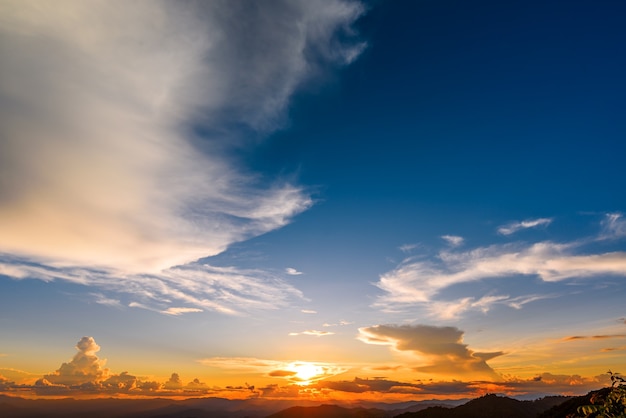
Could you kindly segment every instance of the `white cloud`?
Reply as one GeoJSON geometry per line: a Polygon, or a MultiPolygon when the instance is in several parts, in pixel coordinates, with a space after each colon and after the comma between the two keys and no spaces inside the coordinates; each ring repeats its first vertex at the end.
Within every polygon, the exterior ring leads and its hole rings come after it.
{"type": "Polygon", "coordinates": [[[405,253],[408,253],[412,251],[417,248],[418,248],[419,245],[417,244],[404,244],[399,247],[400,250],[405,253]]]}
{"type": "Polygon", "coordinates": [[[602,222],[602,226],[603,230],[600,239],[615,239],[619,238],[626,237],[626,221],[621,213],[610,213],[605,215],[605,218],[602,222]]]}
{"type": "Polygon", "coordinates": [[[304,330],[306,331],[298,332],[292,332],[287,335],[292,336],[306,335],[319,337],[333,335],[335,334],[333,332],[316,330],[304,330]]]}
{"type": "Polygon", "coordinates": [[[444,235],[440,237],[445,240],[451,247],[455,247],[459,246],[464,242],[464,238],[459,236],[448,235],[444,235]]]}
{"type": "Polygon", "coordinates": [[[286,268],[285,270],[286,274],[291,275],[299,275],[303,274],[303,273],[293,268],[286,268]]]}
{"type": "Polygon", "coordinates": [[[524,229],[533,228],[541,226],[546,226],[550,224],[553,220],[550,218],[537,218],[539,219],[526,220],[519,222],[512,222],[508,224],[502,226],[498,228],[498,233],[505,235],[510,235],[520,230],[524,229]]]}
{"type": "Polygon", "coordinates": [[[110,298],[100,293],[92,293],[91,295],[95,298],[95,302],[102,305],[118,308],[122,308],[122,306],[121,302],[117,299],[110,298]]]}
{"type": "Polygon", "coordinates": [[[60,385],[69,386],[100,382],[109,377],[109,370],[103,367],[107,360],[100,360],[96,354],[100,350],[100,346],[96,343],[93,337],[82,337],[76,345],[76,349],[79,351],[70,362],[62,364],[56,372],[44,376],[41,385],[60,385]]]}
{"type": "Polygon", "coordinates": [[[162,313],[175,316],[182,315],[188,313],[194,313],[203,312],[203,310],[198,308],[178,307],[170,307],[163,311],[162,312],[162,313]]]}
{"type": "Polygon", "coordinates": [[[548,241],[533,243],[515,243],[482,247],[464,251],[441,251],[435,259],[415,261],[412,257],[406,260],[393,270],[381,275],[376,285],[385,292],[374,305],[387,311],[397,311],[416,303],[423,303],[431,314],[444,319],[453,319],[470,310],[478,310],[486,312],[495,304],[503,304],[518,309],[528,303],[542,299],[556,297],[556,295],[516,295],[508,296],[490,295],[462,298],[452,301],[439,299],[441,292],[455,285],[489,279],[511,278],[517,276],[535,276],[546,282],[554,282],[570,279],[585,279],[608,276],[626,276],[626,252],[582,253],[582,247],[595,240],[580,240],[567,243],[556,243],[548,241]]]}
{"type": "Polygon", "coordinates": [[[359,3],[339,0],[323,1],[271,2],[259,7],[247,7],[237,0],[187,3],[160,1],[125,2],[62,0],[51,2],[8,0],[0,4],[0,102],[3,108],[0,124],[0,251],[55,266],[97,266],[132,273],[151,273],[223,251],[228,245],[283,226],[313,203],[303,188],[277,180],[263,179],[240,166],[229,150],[247,144],[240,133],[250,129],[264,135],[283,126],[287,105],[294,91],[332,64],[347,65],[363,48],[349,27],[364,10],[359,3]]]}
{"type": "MultiPolygon", "coordinates": [[[[171,308],[173,302],[187,306],[187,313],[190,309],[216,311],[227,314],[241,314],[258,310],[270,310],[288,306],[292,302],[303,298],[302,293],[283,279],[265,271],[250,269],[240,269],[233,267],[217,267],[206,264],[190,264],[164,270],[157,274],[121,274],[117,271],[71,268],[55,268],[14,260],[15,264],[0,263],[0,270],[11,277],[20,278],[30,277],[46,281],[63,280],[79,284],[97,287],[103,292],[110,292],[132,298],[129,307],[140,308],[168,314],[180,314],[182,308],[171,308]]],[[[100,301],[112,304],[117,299],[100,293],[100,301]]]]}
{"type": "Polygon", "coordinates": [[[302,309],[301,312],[307,314],[317,314],[317,311],[313,310],[306,309],[302,309]]]}

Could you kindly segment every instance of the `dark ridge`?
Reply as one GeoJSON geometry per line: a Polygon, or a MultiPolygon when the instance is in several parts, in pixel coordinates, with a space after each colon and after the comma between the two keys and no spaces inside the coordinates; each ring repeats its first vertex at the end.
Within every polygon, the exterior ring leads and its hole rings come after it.
{"type": "Polygon", "coordinates": [[[432,407],[421,411],[398,415],[397,418],[510,418],[535,418],[540,414],[549,409],[566,401],[569,398],[563,397],[548,397],[533,401],[521,401],[493,394],[489,394],[466,403],[460,406],[453,408],[432,407]]]}
{"type": "Polygon", "coordinates": [[[268,416],[267,418],[313,418],[317,417],[332,418],[383,418],[387,417],[387,413],[384,411],[376,409],[352,408],[345,408],[334,405],[323,405],[315,407],[305,407],[295,406],[268,416]]]}

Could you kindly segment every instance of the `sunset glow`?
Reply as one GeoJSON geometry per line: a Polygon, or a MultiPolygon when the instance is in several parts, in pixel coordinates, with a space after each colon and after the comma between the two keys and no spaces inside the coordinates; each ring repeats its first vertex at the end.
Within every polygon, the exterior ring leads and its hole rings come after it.
{"type": "Polygon", "coordinates": [[[607,370],[626,373],[626,53],[626,1],[375,0],[134,0],[0,0],[0,397],[39,399],[138,399],[154,401],[154,411],[170,411],[161,401],[191,399],[189,411],[209,398],[236,411],[325,404],[393,408],[386,404],[432,400],[467,400],[490,393],[530,400],[551,395],[581,395],[611,384],[607,370]]]}

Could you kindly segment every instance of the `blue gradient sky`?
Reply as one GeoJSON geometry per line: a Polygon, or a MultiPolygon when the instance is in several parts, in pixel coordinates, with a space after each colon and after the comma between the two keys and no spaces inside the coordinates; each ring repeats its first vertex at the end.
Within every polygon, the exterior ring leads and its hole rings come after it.
{"type": "Polygon", "coordinates": [[[137,3],[126,10],[69,1],[49,16],[32,6],[45,2],[8,2],[3,6],[0,76],[0,176],[0,374],[7,389],[23,383],[44,395],[42,380],[69,387],[59,366],[74,354],[72,346],[84,336],[92,336],[102,349],[78,349],[95,363],[107,357],[106,373],[84,378],[99,385],[126,370],[140,381],[165,382],[175,371],[185,382],[198,378],[212,388],[250,384],[265,388],[259,396],[309,396],[314,390],[336,399],[355,397],[401,400],[423,396],[472,396],[485,389],[513,394],[580,393],[602,385],[606,369],[626,370],[626,218],[626,121],[624,2],[614,1],[377,1],[361,3],[329,0],[316,2],[137,3]],[[349,385],[365,377],[398,384],[360,390],[349,385]],[[296,361],[316,363],[317,377],[298,378],[296,361]],[[450,383],[448,392],[415,387],[429,381],[450,383]]]}

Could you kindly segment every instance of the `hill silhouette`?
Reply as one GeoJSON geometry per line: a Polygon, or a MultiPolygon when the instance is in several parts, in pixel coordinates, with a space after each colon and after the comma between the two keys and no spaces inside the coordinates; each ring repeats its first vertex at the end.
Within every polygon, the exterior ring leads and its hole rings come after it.
{"type": "Polygon", "coordinates": [[[86,416],[94,418],[270,418],[455,418],[563,418],[575,413],[578,406],[590,404],[592,395],[605,393],[609,388],[572,398],[560,396],[547,397],[532,401],[522,401],[492,394],[469,401],[461,405],[452,401],[428,401],[392,404],[365,403],[359,407],[352,405],[317,405],[307,402],[305,406],[294,406],[294,401],[277,401],[257,399],[239,400],[232,400],[217,398],[200,398],[178,401],[166,399],[104,399],[84,400],[62,399],[53,400],[45,399],[32,400],[0,395],[0,417],[5,418],[82,418],[86,416]],[[419,408],[426,408],[415,412],[419,408]]]}
{"type": "Polygon", "coordinates": [[[387,412],[377,409],[353,408],[346,408],[335,405],[321,405],[316,407],[303,407],[295,406],[268,416],[267,418],[294,418],[298,417],[307,418],[323,417],[328,418],[384,418],[388,416],[387,412]]]}
{"type": "Polygon", "coordinates": [[[489,394],[453,408],[433,407],[416,412],[411,412],[398,415],[396,418],[504,418],[535,418],[540,414],[549,409],[564,402],[570,398],[563,397],[547,397],[533,401],[521,401],[493,394],[489,394]]]}

